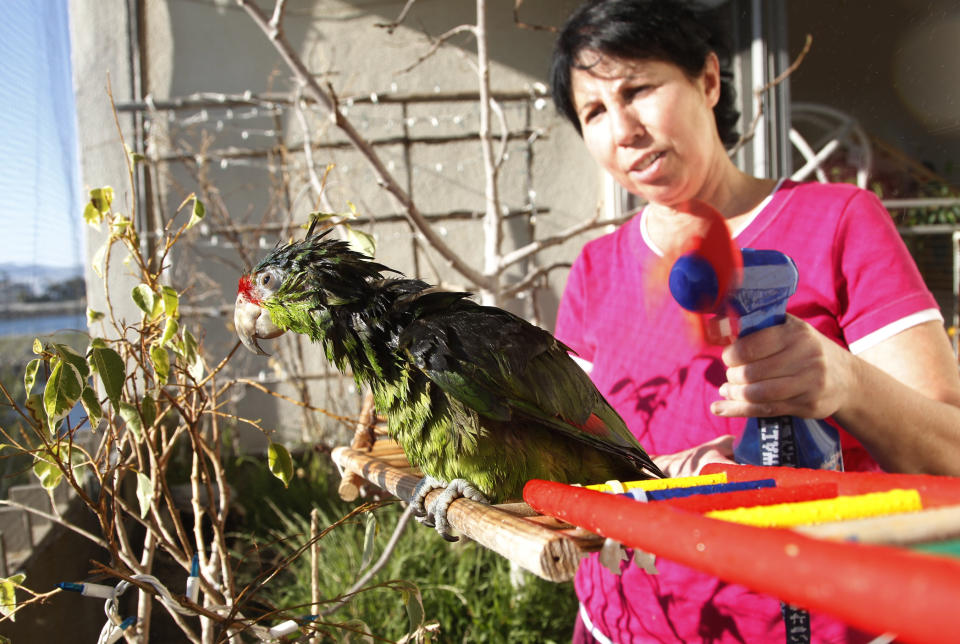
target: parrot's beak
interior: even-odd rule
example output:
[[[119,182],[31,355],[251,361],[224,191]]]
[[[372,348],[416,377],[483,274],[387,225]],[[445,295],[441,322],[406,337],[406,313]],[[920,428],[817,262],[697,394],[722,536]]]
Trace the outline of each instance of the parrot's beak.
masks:
[[[245,347],[252,352],[259,355],[269,355],[257,343],[257,338],[269,339],[281,335],[284,331],[274,324],[270,317],[269,313],[256,304],[249,301],[243,294],[239,294],[236,301],[235,307],[234,324],[239,338]]]

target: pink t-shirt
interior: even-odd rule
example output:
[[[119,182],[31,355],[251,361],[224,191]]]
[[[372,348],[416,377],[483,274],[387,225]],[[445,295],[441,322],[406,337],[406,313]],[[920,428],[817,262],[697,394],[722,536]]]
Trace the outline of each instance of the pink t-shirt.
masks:
[[[690,448],[723,434],[741,434],[745,419],[714,417],[708,410],[726,376],[718,347],[704,347],[682,309],[669,296],[662,259],[645,235],[642,213],[614,232],[586,244],[571,270],[558,313],[556,336],[591,364],[591,378],[651,454],[666,454]],[[781,250],[797,263],[800,285],[788,304],[788,312],[807,321],[832,340],[856,353],[913,324],[942,317],[887,213],[874,194],[846,184],[798,184],[785,180],[753,219],[735,236],[739,247]],[[668,561],[658,560],[659,575],[648,575],[636,566],[624,564],[620,577],[607,572],[594,556],[582,562],[576,578],[576,590],[593,626],[614,642],[784,642],[785,634],[778,601]],[[832,642],[869,640],[829,617],[812,616],[813,641]],[[852,436],[842,433],[846,470],[879,469]]]

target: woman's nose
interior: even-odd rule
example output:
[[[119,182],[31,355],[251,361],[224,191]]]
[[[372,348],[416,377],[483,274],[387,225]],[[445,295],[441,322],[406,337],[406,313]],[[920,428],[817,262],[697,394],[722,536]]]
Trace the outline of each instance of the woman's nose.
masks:
[[[616,145],[625,146],[634,144],[645,132],[642,123],[633,110],[628,107],[617,107],[610,110],[610,117],[609,121],[612,132],[612,138]]]

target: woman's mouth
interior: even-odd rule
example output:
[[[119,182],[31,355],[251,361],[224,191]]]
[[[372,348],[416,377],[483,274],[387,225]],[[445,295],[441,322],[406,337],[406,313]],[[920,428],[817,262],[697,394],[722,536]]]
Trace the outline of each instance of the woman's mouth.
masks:
[[[658,153],[649,154],[641,158],[640,160],[630,167],[630,172],[643,172],[647,170],[652,166],[660,159],[664,156],[665,152],[656,152]]]

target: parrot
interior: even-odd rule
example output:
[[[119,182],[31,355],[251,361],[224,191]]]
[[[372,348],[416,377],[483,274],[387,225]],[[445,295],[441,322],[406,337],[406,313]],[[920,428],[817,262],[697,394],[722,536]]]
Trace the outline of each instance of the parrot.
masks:
[[[410,501],[419,520],[448,540],[455,541],[445,514],[451,502],[460,496],[490,504],[521,498],[523,484],[532,477],[569,483],[665,477],[571,354],[571,350],[545,330],[504,309],[478,304],[469,293],[442,290],[422,280],[407,278],[342,241],[326,236],[332,228],[314,235],[312,226],[304,239],[277,246],[239,280],[234,322],[240,341],[253,353],[266,355],[256,340],[274,338],[286,332],[303,334],[324,350],[326,359],[344,373],[351,372],[359,387],[370,387],[377,410],[387,418],[387,431],[424,475]],[[445,490],[430,507],[423,507],[426,494],[437,487]]]

